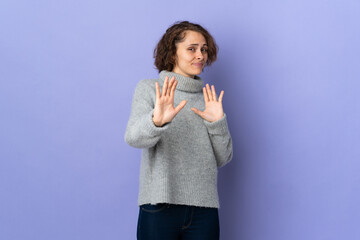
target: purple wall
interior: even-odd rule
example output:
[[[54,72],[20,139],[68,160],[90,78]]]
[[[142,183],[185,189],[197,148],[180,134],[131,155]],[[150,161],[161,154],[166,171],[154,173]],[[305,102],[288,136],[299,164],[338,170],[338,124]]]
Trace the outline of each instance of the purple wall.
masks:
[[[153,65],[152,50],[167,27],[177,20],[190,20],[204,25],[214,36],[220,48],[219,60],[201,76],[207,81],[214,83],[218,90],[225,89],[224,103],[234,143],[234,157],[232,163],[219,170],[220,211],[222,239],[271,240],[319,240],[360,239],[359,223],[360,219],[360,93],[360,32],[359,1],[313,0],[281,1],[186,1],[173,3],[168,1],[139,1],[124,3],[117,1],[16,1],[4,0],[0,5],[0,239],[9,240],[98,240],[135,239],[138,209],[137,200],[140,151],[127,146],[123,138],[135,86],[140,79],[158,77]]]

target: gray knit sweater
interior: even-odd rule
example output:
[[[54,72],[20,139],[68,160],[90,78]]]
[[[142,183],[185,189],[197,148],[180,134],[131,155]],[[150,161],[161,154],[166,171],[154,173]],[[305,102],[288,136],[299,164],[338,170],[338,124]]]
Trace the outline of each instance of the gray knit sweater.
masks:
[[[125,135],[125,141],[131,146],[143,149],[140,172],[140,181],[138,201],[138,205],[147,204],[166,203],[219,208],[219,202],[217,188],[217,169],[230,161],[232,157],[232,142],[225,115],[222,119],[211,123],[204,120],[192,111],[192,106],[203,111],[205,106],[202,90],[204,83],[202,79],[197,76],[193,79],[172,72],[162,71],[159,79],[149,79],[140,81],[135,89],[130,116]],[[158,81],[161,88],[167,75],[170,80],[173,75],[178,82],[174,98],[174,106],[178,105],[182,100],[187,100],[187,104],[175,117],[171,122],[161,127],[156,127],[151,120],[155,103],[155,82]]]

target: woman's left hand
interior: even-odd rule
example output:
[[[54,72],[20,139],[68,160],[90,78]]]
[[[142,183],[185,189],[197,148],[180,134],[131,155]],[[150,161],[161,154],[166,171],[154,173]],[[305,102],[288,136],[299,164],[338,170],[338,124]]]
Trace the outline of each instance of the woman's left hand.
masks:
[[[195,108],[191,108],[192,112],[193,111],[205,120],[209,122],[214,122],[222,118],[224,115],[222,104],[222,100],[224,93],[222,90],[218,99],[215,91],[215,87],[212,85],[210,90],[209,84],[206,84],[206,87],[203,87],[203,92],[205,104],[205,110],[201,111]]]

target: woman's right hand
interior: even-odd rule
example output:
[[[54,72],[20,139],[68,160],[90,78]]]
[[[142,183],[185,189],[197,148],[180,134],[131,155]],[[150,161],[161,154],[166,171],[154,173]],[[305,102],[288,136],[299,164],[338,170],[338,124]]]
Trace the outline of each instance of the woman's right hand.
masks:
[[[165,77],[164,84],[160,94],[160,88],[158,82],[155,83],[156,87],[156,99],[155,106],[153,114],[153,121],[156,126],[160,127],[167,123],[171,122],[172,120],[177,114],[186,104],[186,100],[181,101],[178,106],[174,109],[174,95],[177,82],[173,76],[170,80],[170,82],[168,77]]]

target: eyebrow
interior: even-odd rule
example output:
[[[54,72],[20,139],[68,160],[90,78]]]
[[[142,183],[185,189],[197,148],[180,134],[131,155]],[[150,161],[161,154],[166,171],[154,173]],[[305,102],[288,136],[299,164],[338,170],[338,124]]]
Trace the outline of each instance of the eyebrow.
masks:
[[[190,44],[187,46],[199,46],[199,44]],[[202,45],[205,46],[207,46],[207,44]]]

